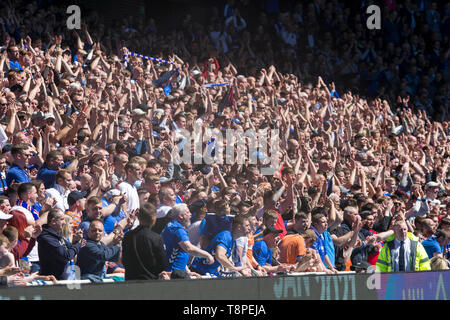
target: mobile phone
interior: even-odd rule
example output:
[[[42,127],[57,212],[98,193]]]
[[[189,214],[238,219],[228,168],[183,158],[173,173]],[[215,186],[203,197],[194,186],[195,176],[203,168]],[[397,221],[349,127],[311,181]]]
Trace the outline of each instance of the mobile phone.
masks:
[[[82,112],[85,112],[87,109],[87,105],[86,105],[82,108]]]

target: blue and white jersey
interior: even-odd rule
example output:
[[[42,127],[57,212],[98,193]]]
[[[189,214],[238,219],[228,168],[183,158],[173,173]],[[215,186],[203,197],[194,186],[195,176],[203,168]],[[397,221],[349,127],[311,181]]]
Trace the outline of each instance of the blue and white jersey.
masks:
[[[0,190],[0,195],[4,195],[8,188],[8,186],[6,182],[6,174],[4,172],[0,172],[0,183],[1,181]]]
[[[317,231],[312,225],[310,228],[311,229],[315,232],[316,236],[316,240],[313,244],[312,248],[315,249],[320,256],[323,263],[324,262],[325,264],[325,256],[327,253],[327,249],[325,246],[324,236]]]
[[[168,267],[165,271],[181,270],[185,270],[189,259],[189,254],[180,247],[179,242],[189,241],[188,231],[177,221],[174,220],[168,223],[161,235],[163,239],[165,247],[166,253],[167,258],[169,263]]]
[[[216,258],[216,249],[218,245],[226,249],[226,256],[230,257],[232,252],[233,246],[233,239],[231,231],[222,231],[214,237],[207,247],[206,251],[210,253],[214,258],[214,263],[210,265],[207,262],[205,258],[196,257],[193,261],[191,265],[196,271],[203,275],[207,273],[213,274],[217,272],[220,265]]]

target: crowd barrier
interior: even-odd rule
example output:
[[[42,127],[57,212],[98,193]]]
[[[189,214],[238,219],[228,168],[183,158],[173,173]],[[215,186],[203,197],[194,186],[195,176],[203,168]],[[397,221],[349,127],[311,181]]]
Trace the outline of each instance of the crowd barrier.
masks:
[[[15,299],[24,300],[95,300],[124,300],[128,299],[137,300],[149,299],[192,300],[293,300],[297,299],[306,300],[446,300],[450,293],[450,271],[410,273],[381,273],[367,274],[345,273],[334,275],[312,274],[293,274],[270,277],[210,279],[172,280],[138,281],[112,282],[109,278],[108,283],[92,284],[85,280],[73,282],[61,282],[57,285],[51,285],[4,288],[0,289],[0,299],[7,300]]]

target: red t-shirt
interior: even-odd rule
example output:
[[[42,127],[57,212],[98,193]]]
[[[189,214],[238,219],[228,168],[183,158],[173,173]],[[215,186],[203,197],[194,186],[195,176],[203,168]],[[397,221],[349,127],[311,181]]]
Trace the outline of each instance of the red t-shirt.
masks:
[[[368,261],[372,266],[376,266],[376,263],[378,259],[378,257],[380,253],[381,252],[377,252],[372,255],[369,255],[368,257]],[[368,230],[373,234],[377,234],[379,233],[371,229]]]
[[[275,228],[279,230],[283,230],[283,232],[279,234],[279,236],[280,240],[284,238],[287,233],[286,227],[285,226],[284,221],[279,211],[278,210],[274,210],[277,212],[278,216],[278,218],[275,225]]]

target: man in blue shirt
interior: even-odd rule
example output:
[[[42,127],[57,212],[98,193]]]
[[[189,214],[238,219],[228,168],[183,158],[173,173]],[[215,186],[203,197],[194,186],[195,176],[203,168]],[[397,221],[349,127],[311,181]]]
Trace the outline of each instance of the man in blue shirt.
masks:
[[[11,154],[13,158],[13,162],[11,167],[8,172],[6,178],[6,182],[9,187],[13,183],[17,183],[30,182],[30,178],[28,172],[25,170],[27,167],[29,159],[32,155],[29,146],[25,144],[18,144],[13,146],[11,150]]]
[[[244,236],[248,236],[251,230],[249,220],[242,216],[236,216],[232,224],[232,231],[225,230],[219,233],[210,241],[206,250],[208,252],[214,257],[214,264],[209,264],[204,258],[195,258],[191,265],[191,270],[196,272],[202,275],[206,275],[208,273],[214,275],[219,275],[219,267],[221,266],[230,271],[238,272],[242,275],[247,276],[251,275],[250,269],[245,266],[237,267],[234,266],[230,259],[233,247],[234,239]]]
[[[438,230],[435,235],[434,235],[427,239],[422,242],[422,244],[426,251],[430,260],[432,258],[438,254],[442,254],[444,251],[444,249],[449,242],[450,240],[450,231],[446,230]]]
[[[190,271],[186,270],[190,255],[204,258],[208,264],[212,264],[214,260],[210,253],[195,246],[190,242],[188,232],[186,228],[190,225],[191,212],[186,204],[176,204],[172,209],[172,214],[174,218],[171,222],[168,223],[161,235],[165,245],[166,254],[169,264],[166,271],[181,270],[189,272]]]
[[[327,247],[326,249],[325,239],[323,234],[327,231],[328,227],[327,217],[323,213],[319,213],[312,216],[312,224],[311,229],[315,232],[316,236],[316,240],[313,245],[313,249],[315,249],[320,256],[323,263],[326,267],[334,273],[338,273],[331,262],[327,253]],[[329,237],[328,240],[329,242]]]
[[[115,234],[109,246],[106,245],[101,241],[104,233],[104,227],[102,221],[96,219],[91,222],[88,231],[88,238],[84,247],[81,247],[77,257],[77,264],[80,268],[81,272],[81,278],[84,279],[100,280],[106,276],[106,269],[105,262],[109,261],[114,262],[118,262],[120,255],[120,245],[122,237],[120,233]]]
[[[216,201],[214,205],[216,213],[208,213],[202,221],[200,228],[200,245],[202,249],[207,248],[210,241],[219,233],[226,230],[231,232],[231,227],[234,215],[230,215],[230,207],[229,203],[225,200],[221,199]]]
[[[127,216],[122,208],[122,207],[126,200],[125,195],[122,195],[118,189],[111,189],[106,193],[104,197],[101,198],[103,208],[102,212],[114,202],[115,208],[112,213],[105,217],[104,222],[104,229],[106,234],[109,234],[114,231],[115,226]]]
[[[12,45],[7,48],[7,52],[9,61],[9,65],[10,69],[16,68],[20,71],[22,72],[23,70],[23,68],[19,60],[20,55],[18,47],[14,45]]]
[[[63,161],[63,157],[60,151],[56,150],[52,150],[47,154],[45,162],[39,170],[36,178],[43,181],[46,189],[55,187],[56,174],[59,169],[65,168],[70,171],[78,166],[78,159],[75,158],[70,164],[70,162],[64,163]]]
[[[22,183],[19,187],[17,192],[18,198],[16,202],[16,206],[20,206],[26,209],[32,213],[34,220],[38,220],[40,217],[39,213],[42,206],[40,206],[37,201],[38,195],[35,185],[31,183]],[[39,206],[36,206],[37,203]]]
[[[83,230],[83,237],[84,239],[88,239],[88,230],[91,222],[95,220],[99,220],[103,223],[104,217],[103,219],[102,212],[102,204],[101,200],[97,197],[92,197],[87,201],[86,208],[87,214],[77,228]]]
[[[258,264],[265,269],[265,271],[270,273],[281,272],[288,272],[295,269],[295,266],[290,264],[281,264],[272,266],[272,262],[273,250],[276,248],[279,241],[279,234],[283,232],[283,230],[275,229],[272,225],[263,230],[263,239],[254,243],[253,250],[253,255]]]
[[[6,159],[6,155],[7,154],[3,153],[1,154],[0,155],[0,195],[2,195],[6,193],[8,188],[7,186],[6,179],[6,167],[7,163]]]

